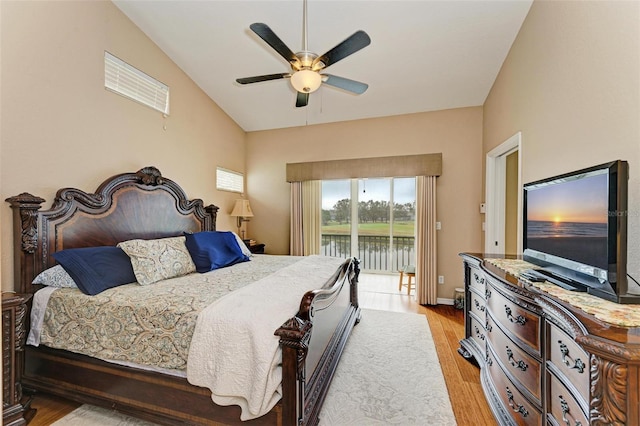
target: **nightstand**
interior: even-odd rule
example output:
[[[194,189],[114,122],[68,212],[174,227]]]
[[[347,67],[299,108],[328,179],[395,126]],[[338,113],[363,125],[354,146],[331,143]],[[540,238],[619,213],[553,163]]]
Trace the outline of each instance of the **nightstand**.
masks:
[[[35,410],[30,407],[32,397],[23,395],[21,383],[22,374],[24,367],[24,346],[27,332],[26,327],[27,303],[31,298],[32,294],[2,293],[2,351],[3,373],[3,425],[8,426],[25,425],[35,414]]]
[[[246,241],[245,243],[251,252],[251,253],[256,254],[264,254],[265,252],[265,244],[250,244]]]

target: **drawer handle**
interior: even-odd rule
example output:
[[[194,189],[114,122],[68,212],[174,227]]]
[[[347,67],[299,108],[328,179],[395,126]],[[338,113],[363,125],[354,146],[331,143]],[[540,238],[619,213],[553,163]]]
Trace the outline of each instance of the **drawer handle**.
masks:
[[[486,288],[485,293],[485,298],[487,299],[491,298],[491,290],[488,288]]]
[[[507,394],[510,407],[512,408],[514,412],[520,413],[523,417],[527,417],[529,413],[528,412],[524,406],[515,402],[514,401],[513,394],[510,389],[506,386],[506,392]]]
[[[507,316],[507,318],[510,322],[524,326],[526,322],[526,318],[525,318],[521,315],[519,315],[515,318],[513,317],[511,308],[506,305],[505,306],[505,312]]]
[[[523,360],[518,360],[517,362],[514,358],[513,352],[507,345],[506,347],[506,351],[508,359],[511,365],[516,368],[524,372],[527,370],[528,366]]]
[[[485,310],[485,306],[480,304],[477,299],[474,299],[474,303],[477,310],[478,309],[482,312],[486,311]]]
[[[484,334],[482,334],[477,326],[474,326],[476,334],[476,336],[482,340],[485,340],[485,338]]]
[[[579,373],[583,373],[586,366],[583,361],[579,358],[576,359],[573,366],[571,366],[571,362],[567,358],[569,354],[569,350],[566,344],[564,344],[561,340],[557,340],[560,345],[560,351],[562,355],[562,362],[568,367],[572,369],[577,369]]]
[[[572,417],[570,413],[570,409],[566,400],[560,395],[559,397],[562,411],[563,415],[562,414],[562,419],[565,423],[567,426],[571,426],[571,421],[567,418],[567,414],[568,414]],[[582,426],[581,422],[576,420],[574,424],[574,426]]]
[[[479,284],[483,285],[485,281],[485,279],[480,277],[477,273],[474,273],[474,278],[477,284]]]

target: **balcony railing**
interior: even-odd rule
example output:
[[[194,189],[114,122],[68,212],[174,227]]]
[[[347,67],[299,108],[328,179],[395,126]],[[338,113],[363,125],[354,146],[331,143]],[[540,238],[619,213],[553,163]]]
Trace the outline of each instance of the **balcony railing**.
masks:
[[[389,246],[389,236],[358,236],[358,253],[354,256],[360,259],[360,266],[363,271],[379,271],[394,272],[398,271],[400,267],[411,264],[415,265],[415,237],[394,236],[392,247]],[[351,239],[350,235],[340,234],[322,234],[321,254],[328,256],[341,257],[346,258],[354,255],[351,254]]]

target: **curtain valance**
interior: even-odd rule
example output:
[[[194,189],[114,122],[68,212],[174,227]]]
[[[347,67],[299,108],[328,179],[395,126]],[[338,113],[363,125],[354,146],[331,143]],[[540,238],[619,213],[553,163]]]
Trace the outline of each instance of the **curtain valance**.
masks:
[[[357,178],[390,177],[435,176],[440,176],[442,172],[442,153],[437,153],[426,154],[352,159],[294,163],[287,163],[286,174],[287,182],[299,182],[313,180],[346,179]]]

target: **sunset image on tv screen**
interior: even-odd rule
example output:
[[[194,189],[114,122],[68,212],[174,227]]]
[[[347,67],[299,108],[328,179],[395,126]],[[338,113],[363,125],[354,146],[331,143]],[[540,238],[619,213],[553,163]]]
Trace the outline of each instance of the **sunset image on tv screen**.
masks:
[[[607,251],[608,197],[608,175],[604,173],[573,180],[551,184],[527,191],[527,248],[600,268],[606,269],[608,264]]]

